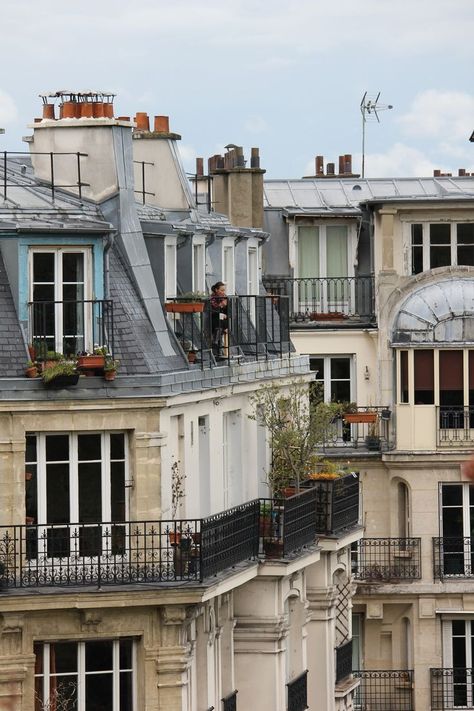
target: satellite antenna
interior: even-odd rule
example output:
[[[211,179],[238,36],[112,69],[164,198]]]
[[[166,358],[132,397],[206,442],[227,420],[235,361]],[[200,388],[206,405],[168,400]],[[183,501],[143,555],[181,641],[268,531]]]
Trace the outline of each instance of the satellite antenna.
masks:
[[[378,114],[380,111],[393,109],[392,105],[379,104],[380,92],[374,97],[369,96],[367,90],[363,96],[360,104],[360,108],[362,116],[362,164],[361,177],[364,178],[365,170],[365,130],[366,122],[370,120],[380,122]]]

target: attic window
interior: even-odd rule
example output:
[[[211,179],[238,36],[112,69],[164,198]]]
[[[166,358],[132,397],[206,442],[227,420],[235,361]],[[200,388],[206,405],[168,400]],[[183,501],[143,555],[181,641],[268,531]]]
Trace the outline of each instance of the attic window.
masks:
[[[359,184],[355,184],[352,188],[353,191],[358,191],[362,190],[361,186]]]

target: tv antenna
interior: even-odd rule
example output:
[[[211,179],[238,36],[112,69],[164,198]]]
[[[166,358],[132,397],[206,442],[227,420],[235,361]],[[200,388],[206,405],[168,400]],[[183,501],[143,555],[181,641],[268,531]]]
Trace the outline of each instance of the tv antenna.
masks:
[[[369,96],[367,90],[363,96],[360,104],[360,108],[362,116],[362,164],[361,177],[364,178],[365,170],[365,128],[367,121],[371,120],[380,123],[380,119],[378,113],[380,111],[393,109],[392,105],[379,104],[379,100],[381,92],[380,92],[374,97]]]

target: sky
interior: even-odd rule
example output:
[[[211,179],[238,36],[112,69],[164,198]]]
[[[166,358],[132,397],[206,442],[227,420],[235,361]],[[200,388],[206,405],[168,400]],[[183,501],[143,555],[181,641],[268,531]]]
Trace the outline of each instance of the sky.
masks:
[[[39,93],[64,89],[95,89],[115,92],[115,115],[133,115],[138,111],[170,116],[170,129],[182,136],[180,148],[186,170],[194,172],[195,157],[223,153],[226,143],[242,145],[247,158],[251,147],[258,146],[267,178],[294,178],[315,174],[314,157],[320,154],[338,167],[338,155],[352,153],[354,172],[360,172],[362,136],[361,100],[365,92],[374,99],[380,91],[380,124],[370,118],[365,125],[365,177],[431,175],[434,168],[457,174],[459,167],[474,173],[474,144],[468,141],[474,129],[474,0],[220,0],[140,0],[136,3],[119,0],[82,0],[75,4],[61,0],[1,0],[0,29],[0,126],[6,130],[0,137],[0,150],[25,150],[21,137],[30,133],[26,126],[42,113]]]

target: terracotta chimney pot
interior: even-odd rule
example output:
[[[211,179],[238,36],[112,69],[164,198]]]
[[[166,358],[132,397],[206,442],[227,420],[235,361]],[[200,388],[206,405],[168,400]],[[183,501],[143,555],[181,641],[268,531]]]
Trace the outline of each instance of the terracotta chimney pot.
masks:
[[[116,118],[118,119],[116,120],[120,121],[130,121],[130,116],[120,116]]]
[[[339,165],[338,169],[339,175],[343,175],[345,171],[345,159],[344,155],[340,156],[339,157]]]
[[[79,107],[77,102],[69,101],[64,101],[60,108],[60,118],[76,118]]]
[[[321,155],[317,155],[315,159],[315,169],[316,175],[324,175],[324,157]]]
[[[335,164],[333,163],[327,163],[326,169],[327,173],[325,174],[334,176],[335,174]]]
[[[204,175],[204,171],[203,158],[201,157],[197,157],[196,160],[196,175],[198,176],[202,176]]]
[[[147,112],[137,112],[135,119],[137,125],[135,129],[143,131],[149,131],[149,118]]]
[[[55,105],[53,104],[44,104],[43,107],[43,119],[49,119],[54,120],[55,118]]]
[[[154,131],[160,133],[169,133],[169,116],[154,116]]]
[[[81,113],[81,117],[86,118],[92,118],[93,116],[93,104],[90,102],[82,102],[80,105]]]
[[[104,117],[106,118],[113,119],[114,117],[113,103],[108,102],[104,102]]]
[[[102,102],[97,102],[99,101],[92,103],[93,111],[93,117],[96,118],[102,118],[104,115],[104,103]]]

